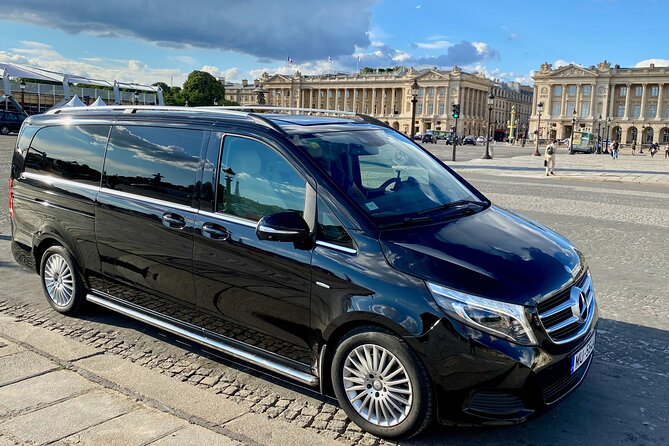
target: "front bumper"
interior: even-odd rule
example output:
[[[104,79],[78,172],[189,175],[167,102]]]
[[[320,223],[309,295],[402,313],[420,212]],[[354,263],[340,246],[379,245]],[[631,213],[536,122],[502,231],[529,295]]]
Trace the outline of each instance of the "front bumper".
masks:
[[[581,384],[588,372],[594,353],[575,372],[571,374],[571,357],[586,345],[595,334],[598,318],[598,311],[595,307],[595,313],[589,330],[580,338],[568,344],[557,346],[544,339],[540,346],[521,346],[485,333],[443,317],[427,334],[409,341],[421,356],[432,377],[438,398],[440,420],[486,423],[511,423],[522,422],[530,416],[562,400]]]

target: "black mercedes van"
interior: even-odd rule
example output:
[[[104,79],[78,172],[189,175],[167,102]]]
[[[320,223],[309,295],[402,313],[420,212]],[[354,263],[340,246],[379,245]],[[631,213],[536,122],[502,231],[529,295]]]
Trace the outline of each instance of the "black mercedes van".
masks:
[[[92,110],[73,108],[30,117],[22,126],[13,158],[9,191],[14,259],[38,272],[47,300],[56,311],[73,315],[88,301],[203,344],[336,396],[348,416],[366,431],[387,438],[409,438],[437,419],[519,422],[564,398],[582,382],[592,361],[598,315],[591,276],[582,254],[560,235],[513,212],[499,208],[442,162],[400,133],[362,115],[256,111],[161,107],[103,107]]]

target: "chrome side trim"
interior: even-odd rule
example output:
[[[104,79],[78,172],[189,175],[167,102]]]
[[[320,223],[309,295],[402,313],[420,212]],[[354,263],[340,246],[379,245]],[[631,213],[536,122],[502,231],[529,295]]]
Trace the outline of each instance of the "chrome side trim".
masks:
[[[288,235],[296,235],[300,233],[298,231],[286,230],[280,230],[270,227],[262,225],[259,225],[258,228],[260,231],[271,234]]]
[[[328,284],[318,281],[316,281],[315,284],[326,289],[330,289],[331,288]]]
[[[353,254],[353,255],[357,254],[358,250],[341,246],[327,242],[318,240],[317,242],[316,240],[316,245],[336,250],[349,254]]]
[[[216,213],[200,210],[197,214],[204,216],[220,220],[253,228],[255,229],[257,226],[257,222],[253,222],[253,221],[234,216],[228,214]]]
[[[100,187],[74,181],[55,177],[47,175],[41,174],[37,174],[29,172],[25,172],[20,175],[24,178],[36,180],[47,184],[54,185],[60,184],[89,190],[94,191],[98,191]]]
[[[100,192],[106,194],[134,200],[146,203],[158,205],[158,206],[174,208],[193,213],[197,213],[197,209],[190,206],[180,204],[158,199],[153,198],[131,193],[120,191],[105,187],[101,187]]]
[[[263,368],[270,370],[281,375],[295,380],[312,387],[319,387],[319,380],[316,376],[296,370],[287,366],[268,359],[225,343],[210,339],[202,335],[149,315],[118,304],[97,295],[87,293],[86,300],[143,322],[171,333],[188,339]]]

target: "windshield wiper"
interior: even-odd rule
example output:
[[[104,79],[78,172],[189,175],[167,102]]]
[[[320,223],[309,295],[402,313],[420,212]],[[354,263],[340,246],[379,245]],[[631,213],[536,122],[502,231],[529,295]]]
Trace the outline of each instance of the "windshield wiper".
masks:
[[[407,225],[423,223],[430,223],[434,221],[431,217],[406,217],[399,221],[388,223],[379,224],[379,228],[384,228]]]
[[[432,208],[424,210],[417,212],[418,215],[423,215],[434,211],[443,210],[460,206],[469,205],[476,205],[482,208],[488,207],[490,203],[486,201],[464,200],[457,200],[452,202],[451,202]]]

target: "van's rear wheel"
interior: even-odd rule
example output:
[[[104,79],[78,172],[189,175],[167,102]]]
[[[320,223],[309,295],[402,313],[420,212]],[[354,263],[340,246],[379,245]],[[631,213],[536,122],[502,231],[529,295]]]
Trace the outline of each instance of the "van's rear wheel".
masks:
[[[433,410],[432,386],[429,376],[417,355],[398,337],[374,327],[366,327],[352,332],[340,342],[334,355],[331,376],[336,396],[349,418],[364,430],[380,437],[398,439],[409,438],[418,434],[432,422]]]
[[[43,290],[50,305],[57,311],[64,314],[72,315],[77,313],[85,300],[85,293],[84,286],[74,260],[67,250],[60,246],[51,246],[43,253],[40,266],[40,273]]]
[[[9,127],[5,126],[1,126],[3,127],[0,127],[0,133],[3,135],[7,135],[11,132],[10,131]]]

